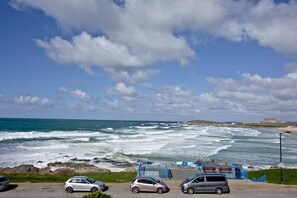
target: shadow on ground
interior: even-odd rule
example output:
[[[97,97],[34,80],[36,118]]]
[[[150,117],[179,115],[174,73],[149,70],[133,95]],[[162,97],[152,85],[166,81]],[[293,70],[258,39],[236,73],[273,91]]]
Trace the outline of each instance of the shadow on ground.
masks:
[[[16,184],[11,184],[8,186],[9,187],[5,189],[0,191],[0,192],[4,192],[13,190],[17,188],[19,186]]]

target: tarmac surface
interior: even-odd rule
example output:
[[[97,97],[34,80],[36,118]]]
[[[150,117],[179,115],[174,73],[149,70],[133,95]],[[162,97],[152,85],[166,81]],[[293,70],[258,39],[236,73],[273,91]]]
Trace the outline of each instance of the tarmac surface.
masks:
[[[297,185],[283,185],[263,183],[254,183],[250,181],[229,181],[229,185],[231,190],[231,194],[224,194],[219,196],[233,198],[237,197],[244,198],[249,198],[253,197],[258,198],[277,198],[281,197],[290,198],[296,198],[297,192]],[[66,193],[63,188],[63,183],[19,183],[17,184],[11,184],[8,190],[0,192],[0,198],[45,198],[78,198],[82,197],[85,193],[81,192],[77,192],[70,194]],[[161,198],[177,198],[190,197],[199,198],[216,197],[219,195],[213,194],[197,194],[191,195],[183,194],[180,190],[179,185],[181,181],[166,181],[171,190],[167,193],[162,194],[150,193],[142,193],[134,194],[130,191],[129,186],[130,183],[110,183],[106,185],[110,188],[105,193],[111,194],[115,198],[152,198],[156,197]]]

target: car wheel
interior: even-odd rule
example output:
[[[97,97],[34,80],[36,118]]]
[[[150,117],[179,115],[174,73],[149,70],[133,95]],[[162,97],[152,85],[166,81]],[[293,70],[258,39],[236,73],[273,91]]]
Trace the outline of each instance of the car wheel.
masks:
[[[218,188],[215,190],[216,194],[220,195],[223,194],[223,190],[220,188]]]
[[[133,187],[132,190],[133,193],[137,194],[139,191],[138,187]]]
[[[161,194],[163,193],[163,189],[162,188],[158,188],[157,191],[160,195]]]
[[[98,188],[94,187],[92,187],[91,190],[91,192],[97,192],[98,190]]]
[[[194,194],[194,189],[193,188],[189,188],[187,191],[188,194]]]
[[[73,192],[73,188],[72,187],[68,187],[64,190],[68,193],[72,193]]]

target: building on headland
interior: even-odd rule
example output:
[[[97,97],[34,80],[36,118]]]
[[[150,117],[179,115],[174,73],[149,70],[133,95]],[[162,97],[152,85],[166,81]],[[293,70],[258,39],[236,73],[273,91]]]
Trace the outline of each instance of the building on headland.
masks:
[[[263,121],[263,123],[267,123],[272,124],[277,123],[277,119],[275,118],[265,118]]]

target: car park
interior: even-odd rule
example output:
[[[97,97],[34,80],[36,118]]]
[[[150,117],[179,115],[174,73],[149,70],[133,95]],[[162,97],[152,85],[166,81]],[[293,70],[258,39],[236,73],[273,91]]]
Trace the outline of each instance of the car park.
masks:
[[[214,173],[198,173],[183,181],[181,185],[181,192],[189,194],[200,193],[204,192],[205,193],[212,193],[212,192],[217,194],[230,193],[230,189],[228,185],[228,182],[224,174]]]
[[[75,191],[86,191],[95,192],[99,190],[100,190],[104,191],[106,187],[104,183],[101,181],[97,181],[91,178],[84,176],[74,176],[66,181],[64,185],[64,188],[66,192],[71,193]]]
[[[165,193],[163,192],[168,192],[169,190],[168,186],[163,182],[157,179],[150,177],[145,176],[141,176],[134,179],[132,181],[130,185],[130,188],[133,193],[146,192],[156,192],[160,194]]]
[[[4,189],[8,188],[10,182],[9,181],[5,176],[0,176],[0,190],[4,190]]]

